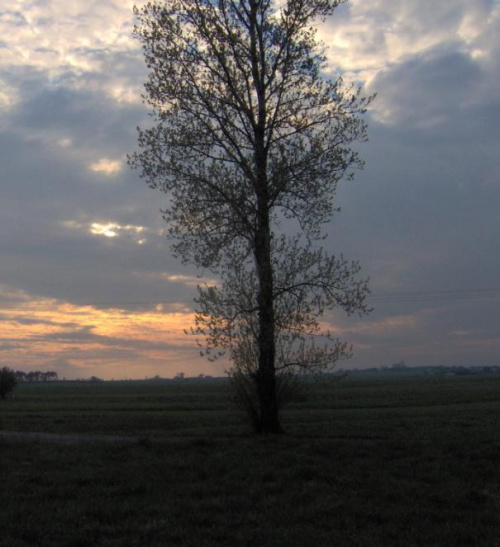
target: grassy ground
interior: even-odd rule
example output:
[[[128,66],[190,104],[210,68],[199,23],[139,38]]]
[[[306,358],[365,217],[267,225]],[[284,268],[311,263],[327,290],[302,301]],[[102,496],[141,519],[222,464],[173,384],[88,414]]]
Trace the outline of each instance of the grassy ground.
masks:
[[[94,442],[76,444],[34,443],[16,444],[0,443],[0,546],[38,546],[241,546],[272,547],[315,546],[424,547],[500,546],[500,378],[412,378],[403,380],[363,381],[347,379],[334,385],[315,385],[311,398],[285,411],[284,422],[288,435],[277,437],[255,437],[228,403],[224,384],[160,384],[132,383],[21,385],[15,397],[0,406],[0,426],[7,430],[130,435],[139,439],[131,444]]]

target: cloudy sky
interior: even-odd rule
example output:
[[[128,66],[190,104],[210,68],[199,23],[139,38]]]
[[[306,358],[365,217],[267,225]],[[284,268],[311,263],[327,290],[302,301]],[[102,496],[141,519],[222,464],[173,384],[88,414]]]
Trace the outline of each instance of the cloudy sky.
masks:
[[[139,45],[131,36],[134,21],[131,2],[124,0],[12,0],[0,9],[0,364],[23,370],[53,370],[66,377],[140,378],[155,375],[222,374],[223,364],[211,364],[199,357],[195,341],[182,332],[191,322],[197,275],[208,275],[185,267],[171,257],[159,210],[166,196],[149,189],[126,164],[126,154],[136,150],[136,126],[148,123],[147,111],[139,99],[146,73]],[[354,180],[339,186],[338,203],[343,212],[331,222],[327,248],[360,261],[371,280],[373,313],[364,319],[333,315],[332,330],[354,344],[355,356],[343,368],[390,365],[403,359],[407,365],[444,364],[500,364],[500,54],[500,5],[498,0],[350,0],[319,31],[329,48],[330,70],[379,94],[368,116],[371,142],[360,147],[367,166]]]

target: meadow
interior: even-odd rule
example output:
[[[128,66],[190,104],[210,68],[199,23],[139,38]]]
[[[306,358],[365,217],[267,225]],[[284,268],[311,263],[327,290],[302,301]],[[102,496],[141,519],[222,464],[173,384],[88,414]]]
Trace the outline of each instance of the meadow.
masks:
[[[500,377],[476,377],[350,378],[308,385],[308,397],[283,411],[284,436],[255,436],[231,401],[225,381],[65,383],[23,384],[0,407],[0,546],[13,547],[37,545],[50,547],[127,546],[251,546],[260,547],[329,546],[406,547],[500,546]],[[47,441],[3,438],[1,430],[72,435]]]

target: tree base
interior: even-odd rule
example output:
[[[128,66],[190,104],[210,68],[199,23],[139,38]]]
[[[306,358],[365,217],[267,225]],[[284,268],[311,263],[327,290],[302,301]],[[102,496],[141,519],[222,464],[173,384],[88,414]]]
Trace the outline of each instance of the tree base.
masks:
[[[266,422],[260,421],[254,424],[254,429],[256,433],[264,435],[268,434],[277,435],[284,434],[285,432],[279,422],[274,420],[270,422]]]

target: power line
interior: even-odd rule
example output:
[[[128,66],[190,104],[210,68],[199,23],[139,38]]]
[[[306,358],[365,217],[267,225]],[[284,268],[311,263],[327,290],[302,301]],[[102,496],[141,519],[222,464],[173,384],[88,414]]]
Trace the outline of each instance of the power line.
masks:
[[[500,298],[500,288],[483,288],[479,289],[465,289],[430,291],[411,291],[389,292],[376,292],[369,296],[370,303],[378,303],[382,304],[391,303],[414,303],[430,301],[434,302],[451,301],[458,301]]]

